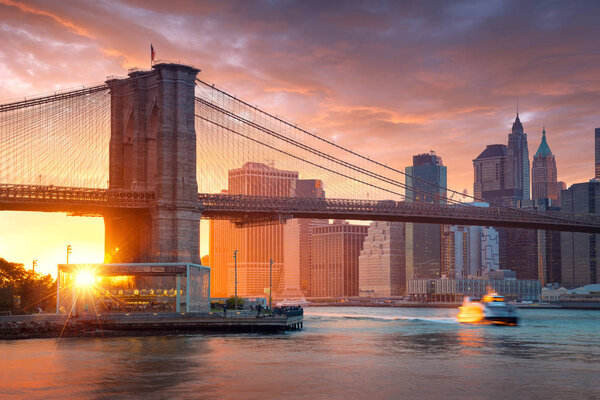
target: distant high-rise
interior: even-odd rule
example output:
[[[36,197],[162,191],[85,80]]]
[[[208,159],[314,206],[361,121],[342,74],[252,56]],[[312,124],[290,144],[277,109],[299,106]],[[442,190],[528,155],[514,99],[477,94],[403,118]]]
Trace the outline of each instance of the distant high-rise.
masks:
[[[437,224],[426,224],[406,223],[406,273],[407,279],[416,278],[435,278],[441,275],[441,226]],[[413,156],[413,165],[406,168],[406,185],[414,190],[406,189],[406,202],[425,202],[442,204],[446,202],[447,170],[440,157],[432,152]]]
[[[595,178],[600,180],[600,128],[595,128]]]
[[[345,221],[336,220],[333,224],[314,227],[312,231],[311,260],[311,295],[315,297],[335,297],[358,296],[359,278],[359,257],[364,239],[367,234],[368,226],[362,225],[352,225]]]
[[[598,246],[600,242],[600,234],[561,232],[561,284],[568,288],[572,288],[590,284],[600,283],[600,258],[598,252]],[[585,214],[596,215],[600,214],[600,182],[596,181],[578,183],[571,186],[561,194],[562,203],[561,212],[576,214]]]
[[[551,151],[546,139],[546,131],[544,127],[542,134],[542,139],[537,151],[534,155],[532,169],[532,199],[537,200],[549,199],[551,202],[546,202],[549,207],[560,207],[560,191],[565,188],[563,182],[557,182],[557,170],[555,158]]]
[[[557,182],[557,170],[555,158],[551,151],[546,139],[546,131],[544,127],[542,134],[542,139],[537,151],[534,156],[532,167],[532,197],[535,203],[536,208],[543,210],[557,210],[560,206],[560,191],[566,188],[564,182]],[[560,232],[539,230],[537,235],[538,249],[538,278],[544,286],[547,283],[559,283],[561,280],[561,259]]]
[[[284,228],[283,292],[282,297],[291,298],[310,295],[311,271],[311,248],[312,244],[311,237],[312,228],[319,226],[328,224],[328,220],[308,219],[291,219],[285,223]],[[315,179],[297,180],[293,195],[297,197],[320,198],[324,198],[325,194],[322,181]]]
[[[518,113],[512,127],[512,131],[509,135],[507,148],[506,171],[506,187],[513,191],[513,197],[514,205],[518,205],[520,201],[530,199],[530,168],[528,147],[527,140],[527,135],[524,131],[524,129],[519,117]]]
[[[496,229],[491,227],[471,226],[457,226],[445,226],[443,230],[442,245],[442,275],[448,278],[465,278],[479,276],[487,276],[489,272],[499,270],[499,252],[498,233]],[[474,202],[469,204],[480,207],[488,207],[488,203]]]
[[[359,259],[359,296],[370,297],[386,297],[403,295],[406,289],[405,242],[405,224],[401,222],[395,222],[373,221],[369,227],[367,236],[364,241],[363,246]]]
[[[497,144],[488,146],[473,162],[475,175],[474,184],[475,198],[488,202],[493,206],[501,204],[517,207],[523,206],[530,197],[530,178],[529,155],[526,135],[518,113],[508,136],[508,146]],[[516,271],[518,279],[537,279],[537,234],[534,230],[498,228],[500,268]]]
[[[505,173],[508,150],[506,145],[498,144],[487,145],[485,150],[473,161],[474,171],[474,196],[477,200],[501,204],[509,202],[512,197],[512,192],[506,188],[506,171]]]
[[[237,296],[265,296],[265,288],[269,288],[269,259],[274,258],[272,273],[272,287],[274,292],[284,287],[283,270],[283,239],[284,229],[282,224],[237,228],[230,221],[210,221],[210,263],[213,281],[211,287],[215,297],[233,295],[235,287],[233,251],[237,250]],[[227,193],[234,194],[268,196],[293,196],[298,179],[298,172],[277,169],[267,164],[252,162],[247,162],[240,168],[229,171]]]

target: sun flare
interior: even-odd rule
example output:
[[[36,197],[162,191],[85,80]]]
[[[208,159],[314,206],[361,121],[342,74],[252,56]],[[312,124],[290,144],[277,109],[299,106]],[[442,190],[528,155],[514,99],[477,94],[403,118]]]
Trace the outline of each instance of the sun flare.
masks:
[[[94,283],[95,277],[93,273],[91,271],[87,270],[83,270],[76,273],[76,285],[79,287],[86,287],[90,286]]]

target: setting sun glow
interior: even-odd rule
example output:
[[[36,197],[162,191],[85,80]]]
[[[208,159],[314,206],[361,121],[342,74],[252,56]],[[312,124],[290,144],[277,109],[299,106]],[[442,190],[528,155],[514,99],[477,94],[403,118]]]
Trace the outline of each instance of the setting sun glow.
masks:
[[[86,287],[90,286],[94,283],[95,277],[93,273],[89,270],[83,270],[76,273],[76,285],[79,287]]]

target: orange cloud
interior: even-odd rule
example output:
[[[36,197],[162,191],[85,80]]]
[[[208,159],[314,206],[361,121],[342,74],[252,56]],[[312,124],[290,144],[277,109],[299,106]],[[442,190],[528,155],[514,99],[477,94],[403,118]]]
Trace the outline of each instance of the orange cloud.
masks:
[[[15,7],[24,12],[47,17],[51,18],[53,20],[59,24],[71,30],[80,35],[85,37],[92,38],[92,35],[85,29],[55,14],[39,9],[30,6],[13,0],[0,0],[0,4],[3,4],[11,7]]]

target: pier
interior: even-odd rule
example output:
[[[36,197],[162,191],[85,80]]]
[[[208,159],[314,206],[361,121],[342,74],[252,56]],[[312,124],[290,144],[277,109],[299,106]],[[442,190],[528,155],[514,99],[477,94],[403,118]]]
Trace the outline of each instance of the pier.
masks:
[[[258,316],[256,312],[244,311],[229,311],[225,316],[223,312],[199,313],[121,313],[74,315],[69,317],[65,314],[41,314],[0,317],[0,340],[60,337],[102,337],[125,336],[147,336],[186,333],[245,333],[249,332],[264,333],[278,333],[295,330],[301,330],[303,326],[303,316],[302,309],[294,312],[274,314],[262,314]]]

